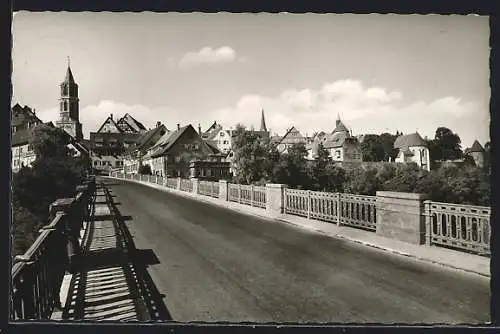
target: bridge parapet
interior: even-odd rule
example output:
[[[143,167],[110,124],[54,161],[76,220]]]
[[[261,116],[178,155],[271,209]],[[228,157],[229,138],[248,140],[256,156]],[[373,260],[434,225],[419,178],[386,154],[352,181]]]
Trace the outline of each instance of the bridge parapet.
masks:
[[[84,221],[88,218],[93,195],[95,191],[95,180],[92,179],[77,188],[77,195],[72,198],[58,199],[49,206],[50,218],[50,223],[42,227],[36,240],[24,254],[15,257],[11,273],[10,320],[49,319],[55,307],[60,308],[61,304],[59,293],[66,270],[71,270],[79,253],[79,244],[78,237]]]
[[[444,246],[483,255],[490,255],[490,207],[485,207],[427,201],[423,194],[396,192],[377,192],[377,196],[370,196],[340,193],[333,193],[291,189],[281,184],[268,184],[264,187],[229,183],[227,180],[219,180],[217,188],[213,183],[196,180],[186,180],[179,178],[170,178],[164,183],[168,189],[192,193],[196,196],[210,196],[226,202],[232,202],[264,209],[268,216],[274,218],[284,214],[292,215],[329,222],[370,231],[384,237],[418,245],[426,244],[430,246]],[[113,173],[109,176],[123,179],[127,177],[119,173]],[[218,188],[218,196],[214,191]]]

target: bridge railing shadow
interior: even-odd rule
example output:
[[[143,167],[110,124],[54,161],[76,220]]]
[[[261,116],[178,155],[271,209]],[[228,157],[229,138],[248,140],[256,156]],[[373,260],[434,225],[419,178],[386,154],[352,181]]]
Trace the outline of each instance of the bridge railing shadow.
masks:
[[[115,203],[109,189],[104,185],[103,189],[105,193],[107,204],[111,214],[100,216],[95,216],[90,226],[89,237],[81,263],[70,284],[68,299],[62,315],[63,320],[122,321],[166,321],[173,320],[163,300],[165,296],[160,293],[148,272],[148,267],[161,263],[152,249],[137,249],[125,221],[132,220],[131,216],[122,216]],[[107,239],[97,247],[90,248],[93,238]],[[95,222],[100,222],[101,229],[105,231],[98,236]]]

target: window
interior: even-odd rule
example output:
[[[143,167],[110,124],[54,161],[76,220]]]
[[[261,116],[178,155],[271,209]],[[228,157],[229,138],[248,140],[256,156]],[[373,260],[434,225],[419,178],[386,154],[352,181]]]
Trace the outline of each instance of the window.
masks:
[[[175,158],[175,162],[178,163],[181,161],[181,157],[180,156],[176,156]]]
[[[228,144],[228,141],[226,140],[225,139],[223,143],[225,144]]]
[[[98,161],[94,161],[94,166],[98,166]]]
[[[23,147],[19,147],[19,153],[20,155],[23,151]]]
[[[224,132],[220,132],[220,137],[224,137]]]

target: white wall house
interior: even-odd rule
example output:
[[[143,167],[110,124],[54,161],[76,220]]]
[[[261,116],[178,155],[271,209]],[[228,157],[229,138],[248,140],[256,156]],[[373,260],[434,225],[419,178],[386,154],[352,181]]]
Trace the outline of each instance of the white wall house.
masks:
[[[396,158],[395,157],[395,162],[400,163],[408,163],[412,162],[416,164],[423,169],[430,171],[430,157],[429,150],[425,142],[422,138],[418,133],[414,133],[407,135],[403,135],[397,138],[394,144],[394,148],[398,150],[398,154]]]

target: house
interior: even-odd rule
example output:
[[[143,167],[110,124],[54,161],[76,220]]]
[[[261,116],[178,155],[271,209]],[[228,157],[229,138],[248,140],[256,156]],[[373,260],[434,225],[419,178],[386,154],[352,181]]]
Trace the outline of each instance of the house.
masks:
[[[328,151],[329,155],[333,161],[343,163],[355,163],[362,162],[362,154],[360,144],[358,138],[351,135],[350,130],[344,125],[339,116],[336,121],[336,128],[329,134],[324,132],[320,132],[315,135],[311,144],[307,146],[309,160],[314,160],[317,156],[320,144]]]
[[[411,133],[413,134],[403,135],[397,137],[394,143],[394,149],[398,149],[398,153],[395,159],[395,162],[400,163],[408,163],[413,162],[423,169],[430,171],[430,157],[429,150],[426,143],[418,133]]]
[[[187,178],[191,176],[204,178],[203,169],[207,170],[210,169],[212,173],[218,176],[223,176],[228,173],[229,168],[229,164],[223,161],[223,156],[219,150],[202,138],[198,132],[190,125],[182,127],[178,123],[177,130],[166,134],[159,139],[156,144],[150,147],[143,158],[143,163],[150,165],[153,174],[162,176]]]
[[[17,171],[24,166],[29,167],[36,158],[30,144],[29,145],[32,130],[38,125],[43,123],[36,115],[34,110],[27,106],[22,107],[17,103],[12,107],[11,124],[11,131],[12,135],[11,139],[12,159],[11,165],[13,173]]]
[[[208,141],[212,145],[216,146],[220,152],[227,155],[231,151],[232,145],[232,135],[233,131],[231,130],[224,129],[223,126],[214,121],[214,122],[205,132],[201,133],[201,128],[199,125],[199,132],[204,140]]]
[[[167,129],[165,125],[158,122],[155,128],[141,134],[136,141],[126,152],[124,159],[124,173],[129,174],[137,174],[141,165],[148,165],[152,168],[151,156],[147,154],[155,145],[170,135],[171,131]]]
[[[92,167],[99,172],[107,172],[111,169],[118,168],[122,168],[124,164],[124,160],[123,156],[130,147],[136,144],[137,139],[144,133],[145,127],[128,114],[121,118],[116,123],[112,114],[109,115],[96,132],[91,132],[89,145],[91,153]]]
[[[12,118],[11,127],[12,135],[11,139],[12,155],[12,171],[16,172],[24,166],[27,167],[31,167],[32,163],[36,160],[36,156],[30,144],[30,142],[33,130],[38,126],[43,124],[51,127],[55,127],[53,123],[51,122],[44,123],[36,116],[35,111],[27,106],[22,107],[17,103],[12,109]],[[82,156],[89,157],[89,150],[78,140],[66,132],[63,132],[67,135],[69,142],[68,147],[75,157]]]
[[[484,165],[484,156],[485,150],[483,146],[476,140],[475,140],[473,144],[470,148],[465,149],[464,154],[466,156],[471,156],[475,162],[476,166],[481,167]]]
[[[298,129],[293,126],[292,127],[288,129],[284,136],[275,144],[279,153],[287,153],[288,149],[289,148],[293,146],[295,144],[297,144],[301,143],[305,145],[307,144],[307,138],[302,135],[299,131]]]

